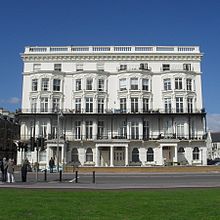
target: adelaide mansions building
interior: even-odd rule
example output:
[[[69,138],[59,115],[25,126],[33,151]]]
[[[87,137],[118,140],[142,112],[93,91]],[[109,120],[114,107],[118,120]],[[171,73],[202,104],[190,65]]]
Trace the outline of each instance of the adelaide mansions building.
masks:
[[[205,165],[207,160],[206,139],[206,113],[203,106],[201,82],[201,62],[202,54],[198,46],[75,46],[53,47],[36,46],[32,47],[25,47],[25,51],[21,55],[24,64],[23,69],[22,106],[19,116],[21,126],[20,133],[20,141],[27,147],[18,151],[17,163],[20,164],[26,156],[32,164],[38,160],[41,166],[46,166],[51,157],[61,164],[72,164],[76,163],[80,166],[138,166],[173,165]]]

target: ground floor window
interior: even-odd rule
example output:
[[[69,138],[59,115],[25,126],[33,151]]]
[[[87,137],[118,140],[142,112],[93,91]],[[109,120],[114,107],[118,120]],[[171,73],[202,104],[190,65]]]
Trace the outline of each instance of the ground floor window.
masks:
[[[185,151],[183,147],[180,147],[178,151],[178,153],[184,153]]]
[[[139,150],[136,148],[134,148],[132,152],[132,162],[139,162],[140,161],[139,158]]]
[[[147,162],[151,162],[154,161],[154,152],[152,148],[149,148],[147,151]]]
[[[39,154],[39,161],[46,161],[46,150],[42,151],[40,151]]]
[[[71,154],[71,161],[74,162],[78,162],[79,160],[78,156],[78,152],[77,148],[73,148]]]
[[[199,160],[199,148],[197,147],[196,146],[193,150],[193,160]]]
[[[86,162],[93,162],[93,153],[91,148],[87,148],[86,153]]]

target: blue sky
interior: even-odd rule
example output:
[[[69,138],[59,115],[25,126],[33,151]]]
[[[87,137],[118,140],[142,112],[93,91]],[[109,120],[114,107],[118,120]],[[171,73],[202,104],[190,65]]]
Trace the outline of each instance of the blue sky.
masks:
[[[218,98],[220,93],[220,78],[219,65],[220,57],[218,52],[220,51],[220,0],[214,0],[132,0],[83,0],[79,1],[75,0],[40,0],[36,1],[32,0],[9,0],[0,2],[0,47],[1,57],[0,62],[1,66],[0,93],[0,106],[13,111],[20,106],[22,78],[21,74],[22,70],[22,62],[19,54],[23,51],[25,46],[40,45],[153,45],[196,45],[200,46],[204,56],[202,63],[203,79],[203,87],[204,105],[208,113],[209,128],[216,130],[220,130],[220,102]]]

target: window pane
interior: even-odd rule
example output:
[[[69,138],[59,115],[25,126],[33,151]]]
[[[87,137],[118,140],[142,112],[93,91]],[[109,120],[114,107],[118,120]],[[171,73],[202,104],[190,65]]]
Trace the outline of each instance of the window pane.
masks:
[[[91,79],[87,79],[86,82],[86,90],[92,90],[92,86],[93,80]]]
[[[44,78],[42,79],[42,83],[41,87],[42,91],[48,91],[49,89],[49,79],[48,78]]]
[[[167,90],[165,91],[170,90],[171,90],[171,80],[169,77],[168,79],[164,79],[164,90]]]
[[[53,82],[53,91],[60,91],[60,79],[54,79]]]
[[[81,89],[81,79],[77,79],[76,82],[76,91],[80,91]]]
[[[32,82],[32,91],[37,91],[38,89],[38,80],[37,79],[33,79]]]
[[[131,90],[138,90],[138,78],[131,78],[130,82],[131,84]]]
[[[121,90],[126,90],[126,82],[127,84],[126,79],[120,79],[119,84],[120,90],[123,91]]]
[[[54,64],[54,69],[55,71],[59,71],[60,73],[61,69],[61,64]]]

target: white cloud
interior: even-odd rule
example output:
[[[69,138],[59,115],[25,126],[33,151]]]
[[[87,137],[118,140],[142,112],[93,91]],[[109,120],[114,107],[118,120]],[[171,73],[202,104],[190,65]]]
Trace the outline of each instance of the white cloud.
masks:
[[[20,99],[17,97],[12,97],[6,101],[8,102],[6,103],[13,104],[19,104],[20,103]]]
[[[215,131],[220,131],[220,114],[208,114],[207,117],[207,126],[208,130]]]

